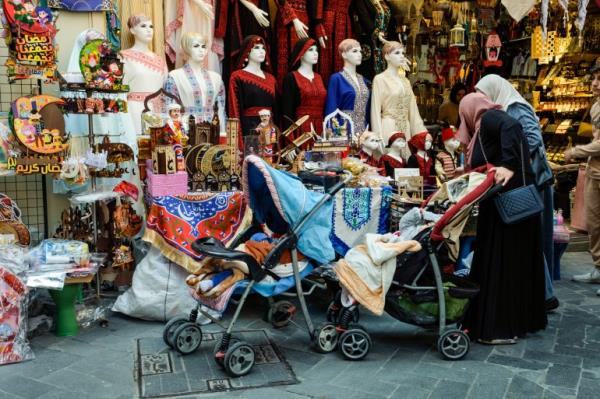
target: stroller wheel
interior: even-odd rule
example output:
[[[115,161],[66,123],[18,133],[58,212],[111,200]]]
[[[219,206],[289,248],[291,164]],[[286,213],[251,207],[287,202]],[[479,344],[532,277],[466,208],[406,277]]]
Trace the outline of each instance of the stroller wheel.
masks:
[[[334,324],[328,323],[323,323],[315,329],[313,336],[313,341],[317,351],[321,353],[329,353],[334,351],[337,347],[339,335]]]
[[[229,375],[233,377],[239,377],[247,374],[252,368],[255,362],[255,352],[252,346],[244,342],[236,342],[226,351],[224,359],[224,368]]]
[[[296,307],[291,302],[283,300],[285,301],[279,301],[274,303],[269,309],[267,317],[267,321],[271,323],[275,328],[281,328],[287,326],[291,321],[296,311]]]
[[[326,314],[326,320],[331,323],[339,324],[339,320],[340,314],[343,308],[341,301],[341,290],[336,295],[334,300],[329,304]],[[357,305],[352,311],[352,316],[351,321],[354,323],[358,323],[360,318],[359,309]]]
[[[164,328],[163,333],[163,340],[168,346],[172,348],[174,347],[173,340],[174,333],[177,328],[181,325],[190,320],[186,317],[180,317],[175,317],[168,321]]]
[[[173,340],[174,348],[180,353],[185,355],[194,352],[199,348],[202,341],[202,332],[200,326],[191,322],[186,322],[179,326],[175,331],[173,335]]]
[[[466,333],[460,330],[448,330],[441,335],[438,340],[438,350],[446,360],[460,360],[468,353],[470,346],[470,340]]]
[[[351,325],[349,329],[343,332],[340,336],[338,346],[344,357],[349,360],[362,360],[368,353],[372,345],[371,339],[369,335],[362,327],[354,325],[354,326]]]
[[[221,339],[217,340],[217,341],[213,350],[213,356],[215,360],[215,361],[219,366],[224,367],[224,361],[225,353],[229,347],[238,342],[240,342],[240,340],[232,337],[229,342],[228,346],[223,352],[222,350],[222,354],[219,354],[221,347],[222,341]]]

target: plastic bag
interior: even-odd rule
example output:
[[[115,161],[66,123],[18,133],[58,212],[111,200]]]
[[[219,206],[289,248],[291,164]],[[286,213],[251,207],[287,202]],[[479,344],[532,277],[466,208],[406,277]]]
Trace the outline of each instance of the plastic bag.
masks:
[[[25,285],[17,275],[13,273],[7,268],[0,266],[0,365],[19,362],[26,360],[34,359],[34,355],[27,340],[27,289]]]
[[[197,305],[189,292],[185,280],[189,273],[182,268],[166,259],[157,248],[151,247],[147,255],[140,261],[135,270],[131,288],[117,298],[112,310],[123,313],[129,316],[147,320],[153,320],[166,321],[177,315],[188,312]]]

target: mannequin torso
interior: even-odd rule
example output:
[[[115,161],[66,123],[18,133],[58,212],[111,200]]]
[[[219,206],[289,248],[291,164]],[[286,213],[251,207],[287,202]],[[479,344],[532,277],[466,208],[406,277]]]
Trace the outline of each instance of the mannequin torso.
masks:
[[[397,149],[391,148],[382,158],[383,164],[385,168],[386,175],[394,179],[394,169],[404,168],[407,164]]]

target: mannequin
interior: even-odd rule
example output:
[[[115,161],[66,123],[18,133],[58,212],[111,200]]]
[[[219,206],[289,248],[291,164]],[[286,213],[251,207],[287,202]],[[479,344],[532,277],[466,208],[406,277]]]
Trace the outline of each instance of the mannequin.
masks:
[[[329,82],[325,110],[325,115],[328,115],[338,109],[350,115],[354,125],[354,130],[349,133],[354,143],[357,139],[359,132],[363,132],[368,124],[367,119],[367,111],[369,107],[370,98],[369,83],[362,75],[358,74],[356,70],[357,66],[361,64],[362,60],[361,46],[355,39],[345,39],[340,44],[338,49],[342,59],[344,60],[344,67],[341,71],[332,75]]]
[[[258,36],[249,36],[244,40],[238,63],[238,69],[231,76],[229,84],[229,96],[228,100],[230,117],[240,119],[239,149],[243,151],[243,136],[254,134],[256,128],[260,122],[259,111],[263,109],[270,110],[273,116],[277,117],[276,102],[276,80],[272,75],[262,70],[262,64],[267,62],[267,51],[264,39]]]
[[[240,57],[240,52],[243,47],[243,42],[246,37],[252,35],[256,35],[264,38],[266,44],[269,42],[269,32],[270,18],[268,13],[269,7],[269,0],[220,0],[215,2],[215,21],[216,25],[214,34],[216,38],[222,38],[225,42],[225,55],[223,69],[223,73],[225,77],[225,81],[228,82],[227,78],[234,70],[238,69],[234,61]]]
[[[123,83],[129,85],[130,89],[127,97],[129,113],[132,119],[135,130],[138,135],[142,133],[141,124],[141,114],[144,108],[144,101],[147,96],[160,89],[163,85],[168,73],[165,61],[155,53],[151,52],[149,46],[153,38],[154,30],[152,23],[145,15],[137,15],[129,18],[127,25],[134,38],[134,44],[131,48],[119,52],[124,64],[124,76]]]
[[[420,173],[423,178],[424,185],[434,186],[436,182],[435,179],[435,173],[434,162],[429,153],[432,147],[432,136],[426,132],[422,132],[412,137],[409,141],[409,146],[412,153],[407,162],[407,168],[418,168]]]
[[[185,65],[181,68],[173,70],[169,74],[164,87],[166,91],[180,98],[188,115],[194,115],[196,122],[212,122],[215,104],[217,104],[221,135],[225,134],[226,117],[225,112],[225,88],[221,77],[218,73],[208,70],[204,67],[206,58],[209,52],[207,39],[198,33],[192,32],[185,32],[181,38],[181,48],[188,59]]]
[[[205,38],[208,51],[207,57],[203,61],[203,67],[214,72],[221,73],[221,62],[224,56],[224,46],[222,38],[215,38],[214,7],[215,0],[177,0],[165,2],[165,31],[166,53],[172,63],[178,68],[182,66],[189,55],[180,47],[181,37],[184,32],[196,32]]]
[[[338,50],[341,43],[345,38],[353,37],[352,30],[352,24],[349,10],[352,0],[323,0],[324,4],[323,11],[317,21],[316,33],[319,38],[319,43],[322,48],[322,57],[320,58],[319,71],[321,73],[323,80],[327,83],[331,75],[342,68],[344,64],[343,60],[339,57]]]
[[[124,23],[128,21],[131,17],[139,15],[145,15],[157,29],[154,32],[153,38],[149,46],[152,51],[162,57],[165,52],[165,42],[164,33],[162,27],[164,23],[164,1],[134,0],[112,0],[112,4],[116,4],[119,20]],[[121,48],[124,49],[131,47],[136,39],[127,30],[123,28],[120,33]],[[101,1],[105,3],[110,3],[103,0]]]
[[[322,133],[323,114],[327,93],[324,85],[321,76],[313,71],[314,66],[318,63],[319,56],[317,42],[313,39],[302,39],[296,43],[290,64],[290,69],[296,69],[287,74],[283,81],[283,91],[282,101],[283,127],[287,128],[294,121],[305,115],[309,115],[310,119],[298,129],[299,133],[308,132],[312,127],[318,134]]]
[[[360,147],[359,156],[360,160],[368,165],[375,167],[379,169],[380,175],[382,172],[383,164],[381,158],[381,140],[375,132],[366,131],[361,134],[359,141]]]
[[[460,145],[460,142],[456,136],[456,133],[453,127],[451,127],[442,129],[442,138],[445,150],[441,151],[436,155],[435,166],[436,173],[441,182],[445,182],[458,176],[463,171],[463,167],[458,167],[458,159],[456,151]]]
[[[396,132],[390,136],[387,144],[388,152],[382,158],[383,165],[385,169],[386,176],[391,177],[393,180],[395,176],[395,169],[403,168],[406,167],[406,162],[402,156],[402,152],[407,146],[405,134],[401,132]]]
[[[404,71],[409,71],[409,62],[404,53],[404,47],[400,42],[390,41],[383,46],[384,57],[387,63],[387,69],[374,77],[371,112],[371,128],[387,141],[393,132],[398,131],[404,132],[408,140],[416,134],[427,131],[420,116],[415,97],[412,90],[410,82],[404,75]],[[403,152],[404,157],[409,156],[406,148]]]

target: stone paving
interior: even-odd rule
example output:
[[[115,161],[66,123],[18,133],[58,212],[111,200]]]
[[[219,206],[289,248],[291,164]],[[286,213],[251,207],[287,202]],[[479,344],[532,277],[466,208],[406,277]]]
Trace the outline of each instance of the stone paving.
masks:
[[[599,285],[578,284],[568,281],[569,276],[591,268],[589,253],[567,253],[563,258],[563,280],[556,283],[556,291],[561,303],[560,309],[549,316],[549,325],[546,330],[532,335],[515,345],[493,347],[474,344],[465,360],[454,362],[441,360],[434,348],[435,337],[419,329],[402,324],[387,316],[379,318],[362,314],[361,322],[370,332],[375,345],[366,360],[358,362],[344,361],[338,353],[322,355],[311,350],[306,333],[293,327],[277,330],[269,329],[268,333],[284,354],[299,380],[299,384],[198,396],[194,397],[283,398],[487,398],[563,398],[600,399],[600,298],[594,294]],[[136,338],[162,336],[162,323],[135,320],[115,314],[111,316],[108,327],[92,327],[71,338],[59,338],[49,334],[31,340],[37,359],[24,363],[0,367],[0,398],[79,398],[131,398],[136,396],[133,362],[134,342]],[[261,320],[259,311],[245,311],[239,328],[268,329],[268,324]],[[216,331],[213,326],[205,331]]]

